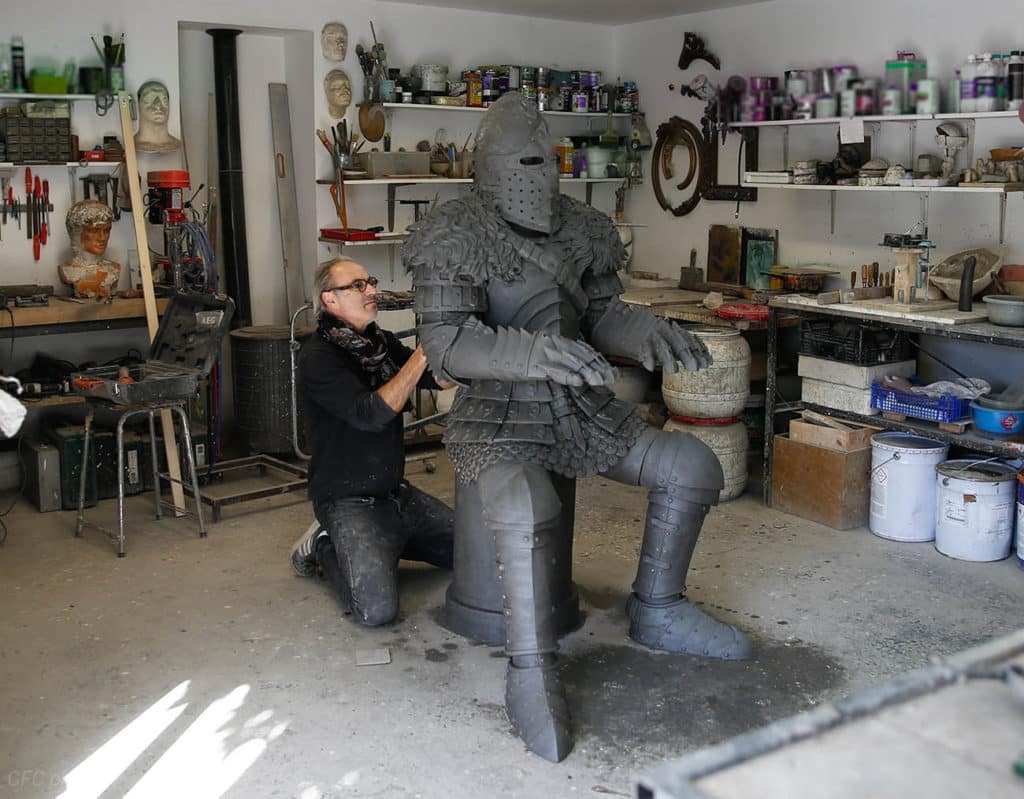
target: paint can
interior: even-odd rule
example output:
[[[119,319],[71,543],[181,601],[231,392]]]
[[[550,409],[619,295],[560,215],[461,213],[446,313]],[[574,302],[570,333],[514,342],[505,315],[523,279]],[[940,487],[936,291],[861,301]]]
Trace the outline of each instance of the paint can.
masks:
[[[858,68],[853,65],[837,65],[832,68],[833,93],[838,94],[850,87],[849,84],[858,77]]]
[[[677,416],[669,419],[662,428],[666,431],[676,431],[689,434],[706,444],[714,453],[722,468],[724,479],[724,486],[719,495],[719,501],[724,502],[737,498],[745,492],[748,478],[747,458],[748,444],[747,427],[736,417],[720,419],[701,419],[684,416]]]
[[[1017,558],[1019,567],[1024,569],[1024,470],[1021,470],[1018,474],[1017,505],[1017,522],[1016,526],[1017,546]]]
[[[979,461],[975,459],[948,460],[937,467],[936,486],[937,499],[935,548],[941,553],[960,560],[985,562],[1004,559],[1009,555],[1013,533],[1017,476],[1015,469],[1002,463]]]
[[[869,529],[877,536],[891,540],[907,542],[931,541],[935,538],[936,510],[936,490],[935,467],[947,458],[948,445],[932,439],[898,432],[883,432],[872,436],[872,457]]]
[[[882,115],[898,115],[902,113],[901,107],[902,101],[901,91],[897,88],[893,87],[889,87],[882,91]]]
[[[925,115],[930,114],[936,114],[940,112],[941,84],[938,79],[922,79],[917,82],[915,109],[917,114]]]
[[[815,102],[814,113],[816,118],[832,118],[836,116],[837,111],[837,107],[835,98],[829,95],[825,95],[817,98]]]
[[[875,113],[876,91],[874,87],[861,85],[855,89],[855,114],[859,116],[873,115]]]
[[[518,91],[521,86],[521,68],[517,65],[507,65],[505,69],[508,80],[508,91]]]
[[[843,117],[851,117],[855,115],[856,109],[856,92],[855,88],[848,88],[840,92],[839,115]]]

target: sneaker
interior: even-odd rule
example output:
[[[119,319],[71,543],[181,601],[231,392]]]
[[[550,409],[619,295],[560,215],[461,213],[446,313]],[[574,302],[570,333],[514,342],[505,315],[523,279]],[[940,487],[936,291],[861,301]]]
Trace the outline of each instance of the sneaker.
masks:
[[[327,537],[329,533],[315,520],[294,545],[291,557],[293,568],[299,576],[310,577],[315,576],[318,571],[316,555],[317,545],[322,537]]]

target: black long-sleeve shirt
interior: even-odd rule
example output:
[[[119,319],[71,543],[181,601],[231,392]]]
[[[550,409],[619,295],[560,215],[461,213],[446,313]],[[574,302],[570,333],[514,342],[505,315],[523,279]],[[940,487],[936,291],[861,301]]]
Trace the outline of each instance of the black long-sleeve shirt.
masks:
[[[403,429],[402,414],[394,412],[371,386],[370,377],[351,354],[314,333],[299,353],[299,393],[305,415],[307,445],[311,450],[309,496],[315,503],[353,496],[384,496],[398,487],[404,475]],[[384,330],[391,360],[400,368],[413,353],[391,333]],[[419,381],[419,388],[435,389],[439,386],[427,371]]]

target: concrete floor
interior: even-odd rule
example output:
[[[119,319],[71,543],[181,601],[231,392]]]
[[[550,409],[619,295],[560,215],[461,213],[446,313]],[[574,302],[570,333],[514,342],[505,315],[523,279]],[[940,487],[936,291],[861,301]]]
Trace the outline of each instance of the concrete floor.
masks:
[[[575,571],[587,618],[582,628],[563,639],[563,668],[576,728],[577,747],[565,762],[555,766],[528,754],[510,729],[503,711],[504,660],[497,649],[475,645],[444,630],[436,621],[448,577],[437,571],[412,567],[405,571],[401,618],[391,627],[365,631],[342,618],[324,583],[295,576],[289,564],[290,546],[312,517],[309,505],[279,498],[230,509],[203,541],[190,520],[151,520],[149,494],[129,500],[128,558],[119,561],[100,532],[75,540],[72,513],[39,514],[23,502],[5,519],[11,534],[0,550],[0,797],[100,796],[113,797],[507,797],[628,795],[631,773],[926,663],[929,655],[957,651],[1019,627],[1023,576],[1013,559],[993,564],[966,564],[940,556],[930,544],[891,544],[863,530],[840,532],[765,509],[752,494],[713,511],[689,577],[691,599],[754,636],[758,657],[748,663],[720,663],[650,652],[630,643],[622,610],[636,562],[645,493],[595,477],[579,484]],[[442,455],[435,475],[411,467],[412,482],[451,501],[453,473]],[[390,665],[355,666],[357,651],[390,647]],[[112,524],[116,503],[105,500],[89,516]]]

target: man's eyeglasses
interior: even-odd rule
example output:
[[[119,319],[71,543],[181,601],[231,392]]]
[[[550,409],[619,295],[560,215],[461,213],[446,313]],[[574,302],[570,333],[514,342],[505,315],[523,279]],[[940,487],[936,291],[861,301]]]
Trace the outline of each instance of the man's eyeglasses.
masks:
[[[365,279],[357,279],[346,285],[331,287],[323,290],[328,292],[339,291],[355,290],[360,293],[364,293],[368,287],[376,287],[380,281],[372,275]]]

